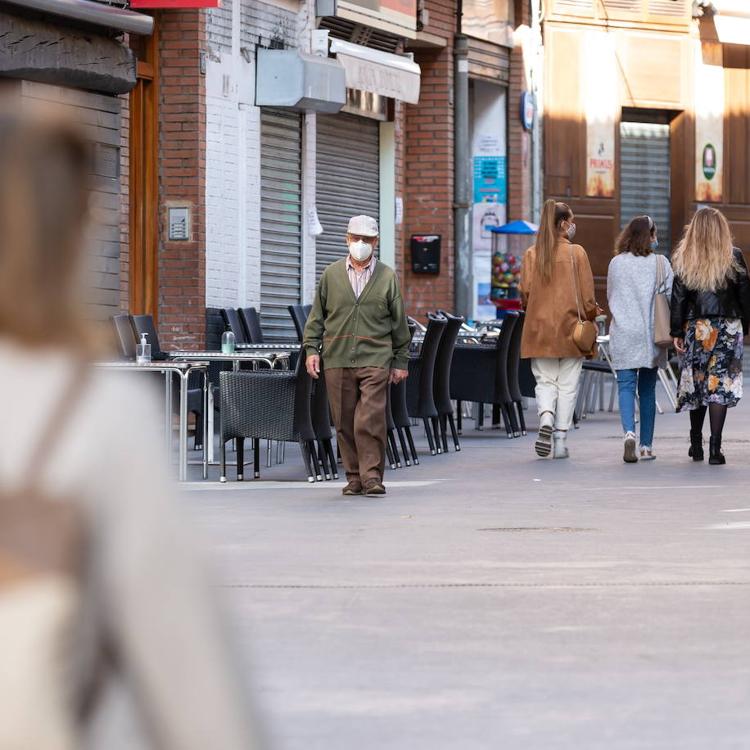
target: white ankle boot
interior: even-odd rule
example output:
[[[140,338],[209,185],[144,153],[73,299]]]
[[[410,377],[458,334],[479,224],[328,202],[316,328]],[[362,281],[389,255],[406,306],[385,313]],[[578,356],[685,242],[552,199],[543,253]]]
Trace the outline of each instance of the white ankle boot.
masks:
[[[564,459],[569,458],[569,452],[566,441],[567,435],[567,431],[558,431],[560,430],[554,432],[554,451],[553,455],[555,459]]]
[[[540,416],[540,425],[537,439],[535,445],[535,450],[538,456],[543,457],[548,457],[552,451],[552,439],[554,419],[554,415],[550,412],[543,412]]]

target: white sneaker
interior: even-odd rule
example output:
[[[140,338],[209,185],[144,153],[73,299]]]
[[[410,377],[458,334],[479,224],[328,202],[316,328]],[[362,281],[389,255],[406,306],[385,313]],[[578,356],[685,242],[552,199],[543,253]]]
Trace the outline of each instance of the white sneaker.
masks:
[[[627,432],[624,439],[624,447],[623,460],[627,463],[635,463],[638,461],[638,457],[636,453],[636,435],[632,432]]]
[[[549,456],[552,451],[552,439],[554,419],[554,415],[550,412],[545,412],[540,415],[540,425],[537,439],[535,443],[535,450],[538,456],[545,458]]]
[[[640,446],[640,461],[651,461],[656,459],[656,457],[653,453],[651,446]]]
[[[569,458],[569,452],[566,441],[567,435],[567,431],[555,431],[554,436],[554,450],[553,457],[556,459],[565,459]]]

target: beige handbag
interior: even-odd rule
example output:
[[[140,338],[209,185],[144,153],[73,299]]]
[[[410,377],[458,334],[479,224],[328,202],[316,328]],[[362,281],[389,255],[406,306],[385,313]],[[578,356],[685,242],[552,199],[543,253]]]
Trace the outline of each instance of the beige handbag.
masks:
[[[657,276],[656,289],[653,300],[654,344],[659,347],[668,347],[672,342],[672,338],[670,334],[671,327],[670,312],[670,303],[667,297],[665,285],[665,276],[664,259],[661,257],[657,257]]]
[[[575,344],[584,356],[592,354],[597,338],[598,333],[597,328],[594,322],[582,319],[581,308],[577,269],[573,255],[573,251],[571,246],[570,251],[571,266],[573,277],[578,319],[574,326],[572,337]]]

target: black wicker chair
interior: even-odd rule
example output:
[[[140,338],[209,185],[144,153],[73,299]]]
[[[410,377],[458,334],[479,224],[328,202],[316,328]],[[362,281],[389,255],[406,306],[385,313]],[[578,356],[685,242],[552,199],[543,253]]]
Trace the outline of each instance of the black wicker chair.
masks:
[[[244,326],[246,339],[249,344],[260,344],[264,343],[264,338],[260,322],[260,318],[257,311],[254,307],[239,308],[239,316]]]
[[[300,355],[295,372],[272,370],[225,372],[220,373],[220,403],[221,482],[226,482],[226,441],[237,439],[237,480],[242,481],[244,473],[244,440],[252,437],[254,456],[254,478],[260,477],[260,439],[299,443],[308,475],[308,481],[323,480],[315,448],[316,436],[312,420],[311,379],[306,371],[304,363],[305,357]]]
[[[447,321],[446,328],[441,338],[436,358],[434,382],[434,398],[438,413],[440,428],[440,438],[442,442],[443,452],[448,452],[447,428],[449,424],[454,444],[455,450],[460,451],[460,445],[453,414],[453,405],[450,393],[450,377],[452,361],[455,347],[459,332],[464,322],[464,318],[451,315],[443,311],[439,312]]]
[[[304,329],[308,317],[312,308],[312,305],[302,305],[296,304],[294,305],[289,305],[288,310],[292,319],[300,342],[302,342]]]
[[[236,344],[246,344],[250,343],[237,310],[233,308],[222,308],[221,313],[225,326],[225,330],[231,331],[234,335]]]
[[[409,360],[409,376],[406,381],[406,393],[409,416],[423,420],[431,455],[442,452],[442,447],[439,442],[439,425],[438,412],[434,398],[434,382],[435,364],[440,342],[448,323],[445,318],[428,315],[428,323],[420,355]]]
[[[131,317],[129,314],[119,314],[112,316],[113,326],[120,349],[121,354],[125,360],[135,360],[136,356],[136,347],[137,343]]]
[[[399,454],[396,440],[397,426],[394,418],[391,401],[392,401],[392,391],[391,386],[388,386],[386,396],[386,456],[391,469],[402,468],[401,458]],[[406,453],[405,458],[406,466],[411,464]]]
[[[312,381],[311,387],[312,391],[312,401],[311,408],[312,422],[317,444],[320,463],[326,479],[338,479],[338,473],[337,462],[332,443],[334,432],[332,425],[324,370],[320,371],[319,379]],[[305,358],[300,354],[300,360]]]

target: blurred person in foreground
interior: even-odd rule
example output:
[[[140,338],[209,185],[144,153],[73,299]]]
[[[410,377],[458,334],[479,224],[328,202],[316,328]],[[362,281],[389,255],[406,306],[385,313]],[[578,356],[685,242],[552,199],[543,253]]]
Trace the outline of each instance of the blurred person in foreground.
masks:
[[[80,748],[192,750],[246,750],[259,747],[235,655],[230,651],[224,622],[183,529],[154,417],[161,409],[132,376],[104,374],[86,363],[92,355],[80,306],[84,235],[88,203],[89,147],[72,124],[57,113],[12,114],[6,105],[0,112],[0,386],[5,395],[0,438],[0,705],[0,748],[18,750],[76,750]]]

